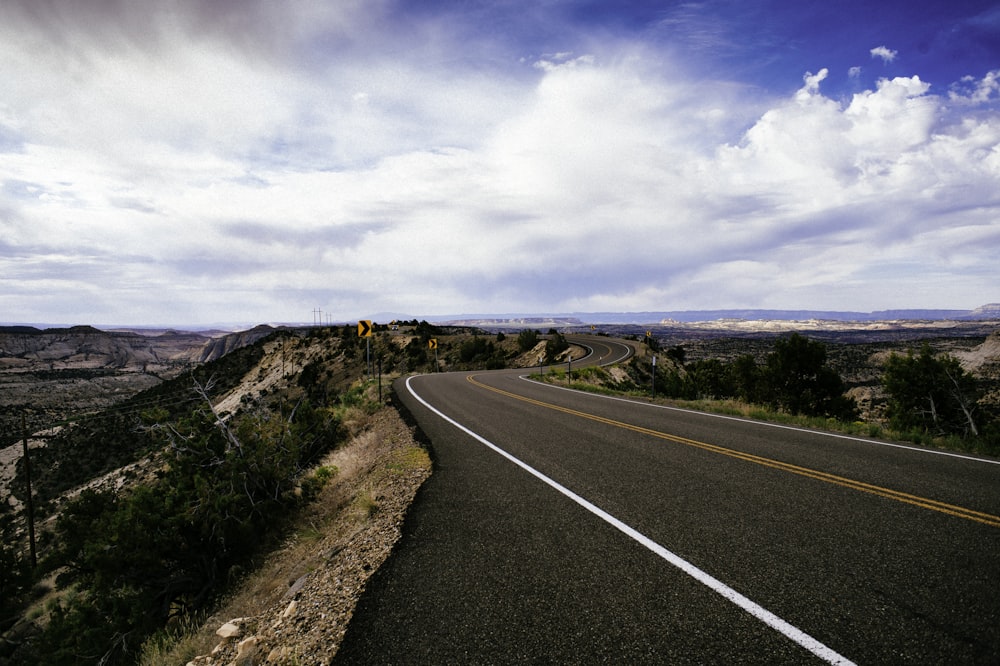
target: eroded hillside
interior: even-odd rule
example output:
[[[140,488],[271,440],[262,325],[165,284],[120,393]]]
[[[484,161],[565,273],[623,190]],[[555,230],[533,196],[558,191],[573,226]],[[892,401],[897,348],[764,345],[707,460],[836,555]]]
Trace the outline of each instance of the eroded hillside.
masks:
[[[104,647],[110,649],[109,663],[129,663],[143,637],[178,615],[204,611],[262,545],[280,538],[285,520],[296,516],[332,476],[316,469],[345,467],[344,460],[323,457],[362,436],[389,395],[390,377],[405,372],[504,365],[520,356],[515,342],[477,335],[475,331],[439,329],[415,323],[411,326],[381,327],[371,339],[359,338],[354,327],[281,330],[205,364],[196,364],[175,377],[65,425],[31,432],[31,466],[39,565],[34,575],[25,571],[24,507],[26,478],[22,459],[7,467],[17,473],[5,475],[4,557],[19,574],[5,586],[3,619],[20,610],[21,620],[12,625],[5,619],[5,653],[15,649],[38,662],[59,663]],[[97,626],[86,619],[95,612],[106,619]],[[7,448],[19,458],[20,445]]]
[[[271,327],[259,327],[246,331],[228,334],[220,332],[211,334],[174,331],[151,332],[103,331],[86,325],[71,328],[41,330],[29,327],[0,327],[0,448],[21,438],[21,420],[23,415],[30,432],[57,423],[66,418],[107,408],[145,390],[158,385],[197,365],[212,361],[274,333]]]

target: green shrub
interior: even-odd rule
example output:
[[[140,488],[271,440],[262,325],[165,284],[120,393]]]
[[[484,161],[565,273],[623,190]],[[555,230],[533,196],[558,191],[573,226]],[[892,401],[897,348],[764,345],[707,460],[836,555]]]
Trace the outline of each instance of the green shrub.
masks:
[[[517,343],[519,352],[522,353],[529,351],[537,345],[539,340],[539,335],[537,331],[529,329],[525,329],[520,332],[517,339]]]
[[[295,488],[302,471],[339,440],[339,424],[327,409],[316,410],[305,401],[296,407],[293,421],[279,414],[260,413],[240,418],[230,426],[224,425],[207,409],[198,409],[169,427],[153,431],[168,445],[167,466],[154,483],[140,486],[127,493],[85,491],[65,508],[56,525],[56,548],[47,556],[51,564],[65,567],[57,580],[61,588],[73,587],[79,591],[56,609],[42,639],[36,643],[31,658],[37,663],[75,663],[101,660],[105,663],[128,663],[148,636],[163,628],[172,617],[183,617],[204,608],[280,522],[276,519],[300,502]],[[321,467],[317,477],[329,479],[335,469]]]

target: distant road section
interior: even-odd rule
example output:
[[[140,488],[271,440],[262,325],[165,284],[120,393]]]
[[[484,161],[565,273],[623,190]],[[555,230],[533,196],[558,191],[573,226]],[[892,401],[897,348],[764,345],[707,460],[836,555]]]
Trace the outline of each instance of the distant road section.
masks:
[[[396,384],[396,392],[432,443],[436,471],[417,496],[397,551],[370,581],[336,659],[337,663],[928,663],[973,664],[1000,662],[1000,469],[999,461],[937,452],[693,412],[560,389],[525,379],[523,370],[417,376]],[[597,337],[574,336],[593,351],[583,364],[630,353],[627,345]]]
[[[611,365],[623,362],[635,354],[634,343],[595,336],[578,336],[570,335],[566,337],[568,342],[587,349],[589,353],[581,359],[572,359],[578,363],[584,365]]]

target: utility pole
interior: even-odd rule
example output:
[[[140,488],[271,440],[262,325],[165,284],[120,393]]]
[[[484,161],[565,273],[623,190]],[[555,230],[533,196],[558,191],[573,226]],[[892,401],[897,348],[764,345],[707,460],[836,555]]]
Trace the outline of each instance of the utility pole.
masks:
[[[30,555],[33,569],[37,567],[37,558],[35,540],[34,519],[32,493],[30,470],[30,462],[28,440],[28,436],[25,413],[22,409],[23,454],[25,475],[27,490],[25,507],[28,526]]]

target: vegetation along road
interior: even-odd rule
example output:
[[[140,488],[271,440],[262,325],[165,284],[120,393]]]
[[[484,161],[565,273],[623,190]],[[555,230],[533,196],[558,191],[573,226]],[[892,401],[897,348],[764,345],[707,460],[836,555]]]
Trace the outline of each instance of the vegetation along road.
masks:
[[[407,520],[399,548],[371,580],[336,659],[338,663],[579,662],[655,663],[998,663],[1000,657],[1000,466],[997,461],[698,413],[562,389],[528,380],[524,370],[416,376],[398,385],[396,391],[432,443],[436,471],[421,490]],[[596,348],[589,362],[610,357]]]

